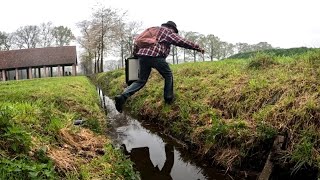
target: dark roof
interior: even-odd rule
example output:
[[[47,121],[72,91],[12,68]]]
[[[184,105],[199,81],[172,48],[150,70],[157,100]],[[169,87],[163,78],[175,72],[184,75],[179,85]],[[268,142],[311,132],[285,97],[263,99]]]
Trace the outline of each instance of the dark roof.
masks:
[[[10,69],[15,68],[32,67],[51,66],[64,65],[68,65],[77,64],[77,60],[76,47],[74,46],[63,46],[61,47],[52,47],[40,48],[24,49],[18,50],[0,51],[0,69]]]

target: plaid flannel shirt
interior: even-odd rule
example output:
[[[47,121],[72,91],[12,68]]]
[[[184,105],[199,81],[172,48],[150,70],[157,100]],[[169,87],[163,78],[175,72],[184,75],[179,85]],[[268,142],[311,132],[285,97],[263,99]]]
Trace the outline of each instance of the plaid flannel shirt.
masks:
[[[138,48],[135,44],[133,54],[136,56],[142,56],[161,57],[165,57],[165,58],[169,55],[170,51],[171,44],[181,47],[189,49],[191,49],[199,51],[201,50],[200,46],[190,41],[183,38],[176,33],[171,29],[166,27],[158,27],[160,28],[158,36],[158,43],[155,45],[150,47],[144,48]]]

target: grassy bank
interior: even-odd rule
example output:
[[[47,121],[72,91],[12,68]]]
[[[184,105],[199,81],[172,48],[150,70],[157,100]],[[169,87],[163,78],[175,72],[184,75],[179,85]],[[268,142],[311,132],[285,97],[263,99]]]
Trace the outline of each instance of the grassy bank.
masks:
[[[234,59],[215,62],[207,62],[191,63],[172,66],[174,81],[176,101],[170,106],[164,104],[163,95],[163,86],[164,82],[157,72],[153,71],[148,83],[143,89],[130,98],[126,106],[129,111],[146,119],[157,122],[166,127],[166,131],[187,142],[195,144],[199,147],[198,153],[206,157],[211,157],[216,163],[228,168],[248,169],[261,171],[276,135],[281,134],[285,135],[285,142],[281,151],[277,152],[277,156],[272,158],[277,167],[295,175],[310,169],[314,173],[320,168],[320,121],[320,55],[319,51],[314,51],[293,58],[289,57],[276,57],[265,54],[258,54],[250,60]],[[98,84],[111,97],[122,92],[125,87],[124,80],[124,69],[100,74],[93,77],[93,81]]]
[[[134,179],[138,178],[132,168],[132,163],[125,158],[122,154],[111,146],[110,141],[103,134],[105,127],[105,117],[99,106],[99,100],[95,87],[84,77],[65,77],[61,78],[49,78],[19,81],[0,82],[0,179],[126,179],[130,178]],[[86,121],[82,126],[74,126],[73,123],[77,119],[82,119]]]

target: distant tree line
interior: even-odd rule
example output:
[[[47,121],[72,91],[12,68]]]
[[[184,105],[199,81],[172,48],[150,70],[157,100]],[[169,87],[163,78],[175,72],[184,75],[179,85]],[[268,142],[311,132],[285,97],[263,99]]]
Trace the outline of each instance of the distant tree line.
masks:
[[[0,30],[0,50],[26,49],[33,48],[37,48],[55,46],[62,46],[69,45],[71,41],[75,39],[75,38],[70,28],[62,26],[55,26],[50,22],[46,22],[48,23],[43,23],[39,25],[31,25],[23,26],[19,28],[14,32],[8,33]]]
[[[177,64],[182,62],[195,61],[193,62],[199,61],[211,60],[209,61],[224,59],[228,57],[237,53],[241,53],[260,50],[270,49],[274,48],[266,42],[260,42],[256,44],[240,43],[233,44],[221,40],[219,37],[212,34],[205,35],[194,32],[187,32],[181,31],[180,35],[185,38],[195,42],[201,45],[205,49],[205,53],[203,56],[195,51],[181,48],[177,47],[173,47],[171,51],[172,63]]]

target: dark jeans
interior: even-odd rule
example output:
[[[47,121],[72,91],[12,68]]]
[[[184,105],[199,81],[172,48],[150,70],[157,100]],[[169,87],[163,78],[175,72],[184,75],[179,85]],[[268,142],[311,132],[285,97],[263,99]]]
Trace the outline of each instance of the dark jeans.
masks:
[[[160,57],[139,57],[139,63],[140,67],[139,76],[139,80],[133,82],[130,86],[126,88],[122,94],[122,96],[126,99],[141,89],[146,83],[150,75],[152,67],[153,68],[154,68],[161,74],[165,81],[164,86],[164,98],[167,102],[173,99],[173,77],[172,72],[168,64],[165,59],[166,58]]]

